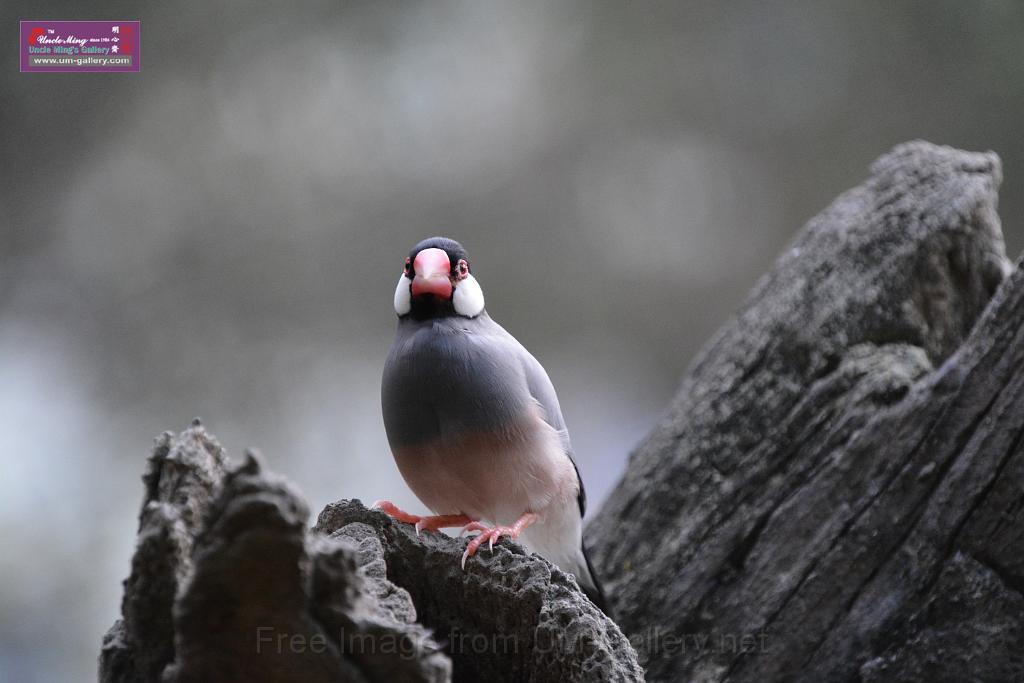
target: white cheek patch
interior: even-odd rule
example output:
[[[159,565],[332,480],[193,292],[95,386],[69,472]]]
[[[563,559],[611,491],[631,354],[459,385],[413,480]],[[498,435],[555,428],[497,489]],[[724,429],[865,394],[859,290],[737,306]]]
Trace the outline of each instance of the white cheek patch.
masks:
[[[479,284],[472,275],[468,274],[464,279],[457,282],[453,296],[453,302],[455,310],[458,314],[467,317],[475,317],[483,311],[485,302],[483,293]],[[397,307],[397,294],[396,296],[396,309]]]
[[[394,294],[394,308],[396,313],[400,316],[408,314],[411,310],[411,287],[412,281],[403,273],[400,278]]]

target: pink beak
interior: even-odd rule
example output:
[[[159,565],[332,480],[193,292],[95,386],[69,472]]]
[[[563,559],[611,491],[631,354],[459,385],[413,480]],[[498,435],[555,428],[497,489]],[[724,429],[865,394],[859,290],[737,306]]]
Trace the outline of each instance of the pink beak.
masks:
[[[436,248],[429,248],[419,252],[414,260],[413,264],[415,275],[411,288],[411,294],[415,297],[423,295],[433,295],[443,299],[448,299],[452,296],[453,288],[450,276],[451,265],[449,257],[444,250]]]

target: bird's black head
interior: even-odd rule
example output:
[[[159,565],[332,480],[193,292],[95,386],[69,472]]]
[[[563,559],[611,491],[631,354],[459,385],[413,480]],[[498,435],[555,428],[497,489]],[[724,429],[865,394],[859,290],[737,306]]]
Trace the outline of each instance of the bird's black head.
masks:
[[[394,307],[400,318],[422,319],[457,315],[473,319],[484,310],[484,297],[479,284],[472,275],[467,253],[461,244],[454,240],[443,237],[433,237],[421,241],[409,252],[395,292]]]

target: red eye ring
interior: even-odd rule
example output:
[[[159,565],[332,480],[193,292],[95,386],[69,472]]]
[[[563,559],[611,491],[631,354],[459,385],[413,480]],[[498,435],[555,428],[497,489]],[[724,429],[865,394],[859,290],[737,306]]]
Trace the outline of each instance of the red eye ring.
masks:
[[[412,262],[410,257],[405,258],[404,274],[410,277],[412,276],[413,268]]]
[[[460,259],[457,264],[456,269],[456,275],[459,280],[465,279],[469,274],[469,267],[468,262],[464,259]]]

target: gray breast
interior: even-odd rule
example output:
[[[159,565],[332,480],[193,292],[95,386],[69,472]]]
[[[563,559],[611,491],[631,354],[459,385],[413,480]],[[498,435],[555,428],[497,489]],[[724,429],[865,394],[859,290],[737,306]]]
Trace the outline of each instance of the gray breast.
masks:
[[[517,343],[485,314],[475,319],[451,318],[417,321],[409,319],[400,321],[394,342],[385,365],[382,381],[382,404],[385,426],[392,449],[434,442],[489,430],[496,431],[522,417],[532,401]]]

